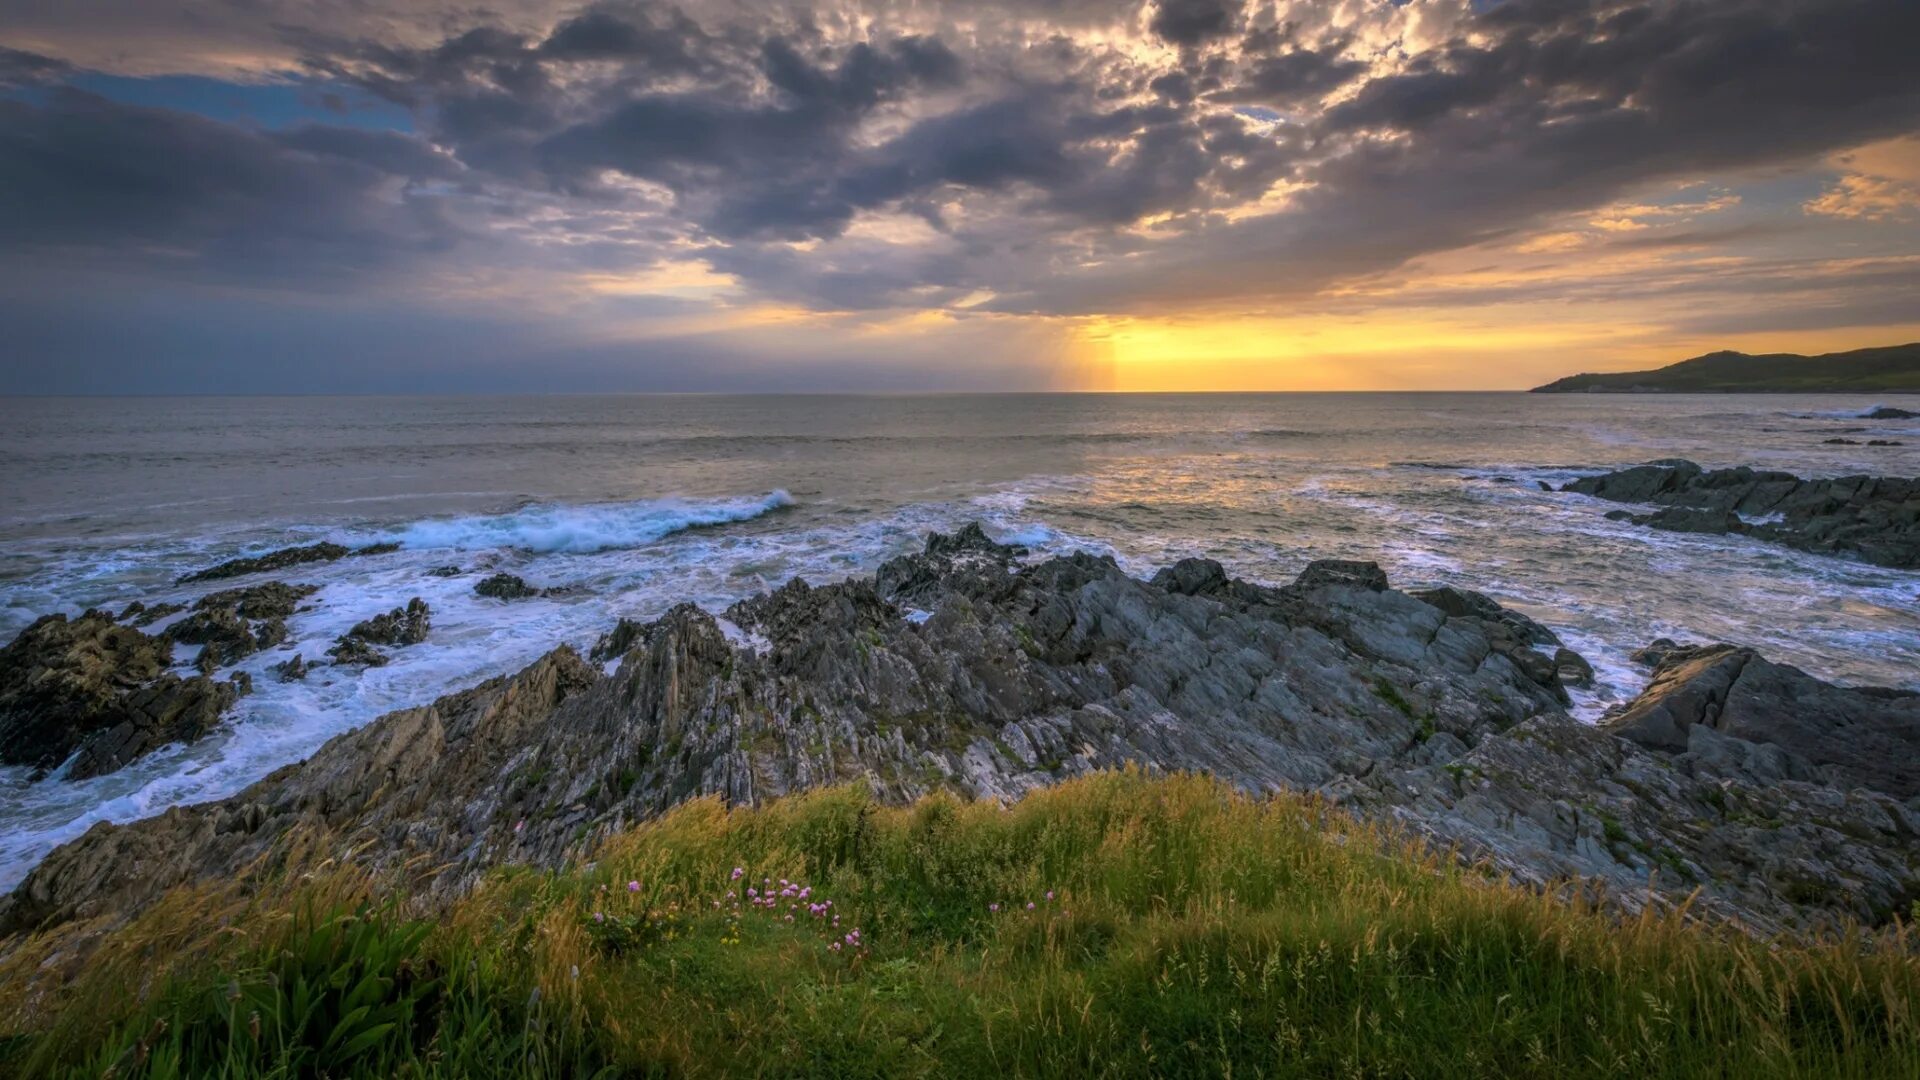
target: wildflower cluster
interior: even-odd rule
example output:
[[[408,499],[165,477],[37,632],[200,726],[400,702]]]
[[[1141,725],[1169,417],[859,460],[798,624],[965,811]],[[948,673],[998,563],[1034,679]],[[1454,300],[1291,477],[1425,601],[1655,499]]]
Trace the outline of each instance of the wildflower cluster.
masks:
[[[1047,917],[1064,917],[1069,913],[1063,908],[1055,908],[1056,892],[1051,889],[1045,891],[1042,901],[1038,902],[1029,900],[1022,904],[1004,905],[998,901],[987,904],[989,915],[999,915],[1004,911],[1009,915],[1022,913],[1035,914],[1043,914]]]
[[[624,900],[602,883],[595,889],[595,902],[588,926],[589,934],[606,954],[615,955],[659,941],[674,941],[689,932],[684,923],[686,913],[678,899],[646,895],[640,880],[630,880],[624,886]]]
[[[749,884],[744,867],[734,867],[728,878],[729,889],[706,904],[709,911],[725,918],[719,941],[726,945],[740,945],[744,918],[757,917],[793,926],[813,925],[827,937],[826,949],[832,953],[865,955],[868,947],[858,927],[843,928],[833,900],[817,897],[812,886],[785,878],[763,877],[758,884]],[[596,905],[590,916],[589,932],[605,951],[616,953],[657,940],[669,941],[690,931],[681,928],[681,906],[677,900],[659,904],[658,898],[644,897],[642,883],[637,880],[626,883],[627,911],[608,910],[616,906],[603,883],[596,891]]]

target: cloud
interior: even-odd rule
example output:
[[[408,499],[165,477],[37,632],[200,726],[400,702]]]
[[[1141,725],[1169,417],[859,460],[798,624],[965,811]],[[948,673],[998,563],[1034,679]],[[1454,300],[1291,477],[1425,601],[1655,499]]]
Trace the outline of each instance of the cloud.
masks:
[[[1851,150],[1832,159],[1833,167],[1846,171],[1821,194],[1803,204],[1803,209],[1810,214],[1855,220],[1881,222],[1901,222],[1920,219],[1920,136],[1905,136]]]
[[[572,311],[596,281],[681,265],[718,282],[698,294],[718,314],[768,302],[816,312],[961,312],[1046,319],[1304,305],[1436,255],[1505,242],[1537,260],[1610,251],[1811,244],[1757,219],[1903,221],[1917,206],[1910,128],[1920,111],[1919,7],[1908,0],[1543,0],[1310,3],[1299,0],[1051,0],[853,0],[774,6],[736,0],[383,4],[377,0],[156,0],[65,15],[27,0],[0,0],[35,51],[0,48],[0,288],[21,289],[50,264],[77,281],[157,280],[260,291],[363,290],[430,301],[511,297],[549,311]],[[412,116],[406,133],[311,123],[273,131],[95,96],[69,85],[92,68],[163,62],[177,69],[298,83],[324,95],[367,94]],[[1823,163],[1833,181],[1818,195],[1750,196],[1737,189],[1755,175]]]
[[[74,70],[72,65],[64,61],[21,50],[0,46],[0,89],[28,87],[54,82],[71,75]]]

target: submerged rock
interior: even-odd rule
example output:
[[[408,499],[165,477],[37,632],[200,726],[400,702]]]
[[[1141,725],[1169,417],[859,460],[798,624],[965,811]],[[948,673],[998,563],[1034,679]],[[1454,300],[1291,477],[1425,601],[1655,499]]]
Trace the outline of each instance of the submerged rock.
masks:
[[[1739,468],[1708,471],[1689,461],[1672,459],[1576,480],[1561,489],[1618,502],[1653,504],[1664,508],[1650,515],[1629,515],[1638,524],[1674,531],[1740,534],[1817,553],[1846,553],[1879,565],[1901,568],[1920,568],[1920,480],[1859,476],[1804,481],[1790,473]]]
[[[1913,411],[1895,407],[1881,406],[1862,414],[1861,418],[1873,420],[1902,419],[1911,419],[1920,418],[1920,412]]]
[[[384,554],[400,550],[398,543],[382,543],[356,548],[328,542],[319,542],[314,544],[280,549],[261,556],[237,558],[181,577],[177,583],[185,584],[236,577],[278,570],[313,562],[334,561],[345,557]]]
[[[79,752],[68,775],[76,780],[112,771],[158,746],[177,741],[193,741],[214,725],[235,698],[235,687],[199,676],[183,679],[168,670],[172,662],[171,642],[118,624],[106,612],[90,611],[73,620],[55,614],[36,621],[0,652],[0,762],[46,771]]]
[[[373,646],[380,645],[403,647],[424,641],[431,627],[431,613],[429,605],[419,597],[414,597],[405,606],[359,622],[337,640],[328,653],[338,665],[383,666],[390,659]]]
[[[539,589],[529,585],[516,575],[501,572],[493,575],[476,584],[474,591],[477,595],[500,600],[512,600],[536,597],[541,594]]]
[[[295,654],[291,659],[273,665],[271,669],[281,682],[291,682],[304,680],[310,669],[301,654]]]

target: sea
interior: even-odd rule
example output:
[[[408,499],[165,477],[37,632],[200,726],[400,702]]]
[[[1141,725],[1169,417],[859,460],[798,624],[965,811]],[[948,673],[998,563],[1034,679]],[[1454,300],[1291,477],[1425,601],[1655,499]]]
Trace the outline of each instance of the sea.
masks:
[[[1859,420],[1877,401],[1855,396],[1376,394],[0,398],[0,642],[46,613],[186,600],[241,581],[182,586],[175,579],[228,558],[317,541],[400,544],[398,552],[290,568],[275,578],[320,586],[283,646],[241,662],[256,687],[214,735],[83,782],[0,767],[0,889],[10,888],[51,849],[102,820],[123,821],[230,794],[374,717],[519,668],[564,641],[584,649],[621,617],[648,619],[685,600],[714,611],[797,576],[818,584],[861,574],[971,520],[1038,557],[1080,549],[1110,555],[1136,576],[1190,555],[1214,558],[1245,580],[1283,584],[1318,557],[1374,559],[1402,589],[1448,584],[1482,591],[1548,625],[1596,665],[1600,684],[1576,697],[1575,714],[1595,720],[1645,685],[1629,654],[1655,638],[1744,643],[1829,681],[1920,689],[1920,575],[1736,538],[1663,533],[1604,518],[1617,505],[1546,489],[1606,468],[1664,458],[1790,470],[1805,476],[1920,474],[1920,420]],[[299,652],[313,661],[351,624],[420,596],[432,606],[431,636],[372,670],[319,667],[302,682],[280,683],[267,668]],[[500,570],[557,593],[512,603],[476,597],[474,583]],[[183,674],[197,650],[178,649]]]

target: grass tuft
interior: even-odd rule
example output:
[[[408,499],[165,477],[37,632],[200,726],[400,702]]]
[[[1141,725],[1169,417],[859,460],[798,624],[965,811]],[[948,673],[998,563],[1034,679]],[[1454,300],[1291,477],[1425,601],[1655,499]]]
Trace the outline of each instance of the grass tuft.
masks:
[[[935,796],[903,808],[881,807],[855,787],[817,791],[746,811],[700,800],[607,841],[595,862],[555,874],[507,868],[431,920],[409,917],[401,893],[341,870],[309,872],[268,901],[222,901],[211,937],[186,900],[171,900],[112,935],[75,976],[16,998],[0,1070],[31,1076],[980,1076],[1920,1076],[1920,961],[1907,928],[1814,941],[1763,941],[1671,914],[1627,918],[1490,879],[1299,795],[1252,799],[1203,777],[1150,778],[1134,772],[1078,778],[1004,807]],[[6,982],[54,954],[31,940],[0,966]]]

